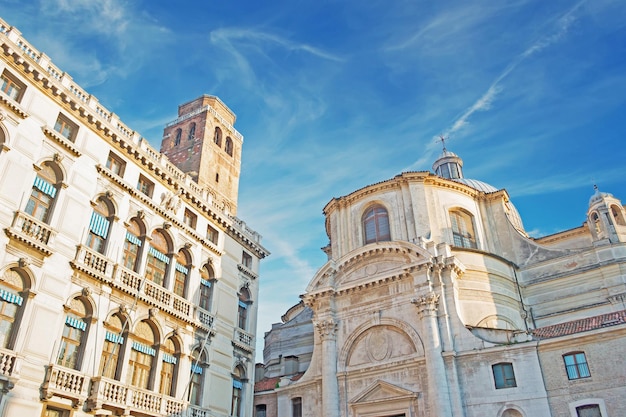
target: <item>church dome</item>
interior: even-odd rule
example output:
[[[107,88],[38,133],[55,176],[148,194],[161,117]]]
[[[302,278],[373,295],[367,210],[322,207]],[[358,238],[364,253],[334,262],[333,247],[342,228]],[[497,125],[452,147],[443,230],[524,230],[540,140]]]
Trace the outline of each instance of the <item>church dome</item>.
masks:
[[[467,185],[477,190],[482,192],[489,193],[499,191],[496,187],[481,181],[472,179],[462,178],[454,178],[453,181]]]
[[[589,201],[589,206],[591,206],[600,201],[608,197],[609,198],[614,198],[612,194],[604,192],[601,192],[597,186],[598,185],[594,185],[595,192],[591,197]]]

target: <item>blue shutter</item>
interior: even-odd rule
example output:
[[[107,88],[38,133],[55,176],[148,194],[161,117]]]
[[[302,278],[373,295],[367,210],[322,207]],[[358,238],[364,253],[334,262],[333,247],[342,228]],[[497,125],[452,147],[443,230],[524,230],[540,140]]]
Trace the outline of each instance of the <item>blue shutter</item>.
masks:
[[[38,189],[42,192],[48,195],[52,198],[56,198],[55,197],[57,190],[54,186],[42,178],[38,176],[36,176],[33,186]]]
[[[161,261],[168,264],[170,260],[168,256],[162,253],[153,247],[151,245],[149,248],[149,254]]]
[[[66,320],[65,323],[71,327],[75,328],[79,330],[84,331],[86,330],[86,325],[88,324],[82,320],[72,316],[67,315],[69,316],[66,316]]]
[[[90,222],[90,230],[95,234],[105,239],[107,238],[110,221],[98,213],[94,211],[92,214]]]
[[[24,299],[20,296],[11,292],[7,291],[3,289],[0,289],[0,299],[1,299],[7,302],[21,306]]]
[[[106,331],[105,335],[105,339],[111,342],[119,344],[123,344],[124,340],[123,336],[119,335],[120,334],[113,333],[109,331]]]
[[[175,265],[175,269],[180,272],[186,275],[188,274],[188,268],[183,265],[182,265],[177,262]]]
[[[156,352],[152,347],[133,341],[132,345],[132,349],[151,356],[155,356]]]
[[[140,239],[134,235],[129,232],[127,232],[126,236],[126,240],[135,245],[140,246],[142,245],[142,243]]]

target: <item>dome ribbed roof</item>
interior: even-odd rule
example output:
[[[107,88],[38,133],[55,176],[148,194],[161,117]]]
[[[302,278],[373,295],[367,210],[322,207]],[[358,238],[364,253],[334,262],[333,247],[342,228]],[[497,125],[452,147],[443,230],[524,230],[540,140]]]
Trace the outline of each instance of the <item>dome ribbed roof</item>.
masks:
[[[464,178],[455,178],[457,179],[452,179],[453,181],[467,185],[477,190],[482,192],[489,193],[499,191],[496,187],[481,181],[472,179]]]

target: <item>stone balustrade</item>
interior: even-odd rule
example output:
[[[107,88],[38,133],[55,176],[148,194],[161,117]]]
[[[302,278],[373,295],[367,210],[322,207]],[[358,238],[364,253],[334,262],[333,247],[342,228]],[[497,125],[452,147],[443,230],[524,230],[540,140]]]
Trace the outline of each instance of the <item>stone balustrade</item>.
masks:
[[[0,380],[9,380],[9,390],[13,384],[19,377],[19,366],[20,362],[15,352],[4,348],[0,348]]]
[[[41,399],[46,400],[50,398],[54,395],[70,399],[75,407],[83,403],[88,395],[89,378],[80,372],[72,369],[66,368],[59,365],[51,364],[46,367],[46,373],[41,391]]]
[[[51,226],[21,211],[16,211],[13,222],[10,228],[5,229],[8,235],[38,250],[46,255],[51,255],[53,242],[56,232]]]
[[[104,408],[108,409],[119,410],[125,413],[134,412],[145,414],[172,417],[186,417],[190,411],[187,408],[188,403],[166,395],[124,384],[118,381],[103,377],[97,377],[92,379],[91,389],[87,403],[88,409],[92,411],[99,410]]]
[[[241,329],[235,329],[234,333],[234,338],[233,342],[238,346],[250,352],[252,351],[254,342],[254,338],[252,334],[248,333]]]

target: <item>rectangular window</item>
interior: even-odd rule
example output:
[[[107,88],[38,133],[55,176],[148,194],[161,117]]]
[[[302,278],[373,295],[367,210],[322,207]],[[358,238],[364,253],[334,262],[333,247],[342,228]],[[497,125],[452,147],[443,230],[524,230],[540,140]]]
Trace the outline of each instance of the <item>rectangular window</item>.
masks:
[[[69,417],[70,415],[70,410],[68,409],[59,408],[48,405],[47,406],[46,404],[45,409],[43,416],[46,417]]]
[[[242,254],[242,263],[246,268],[251,269],[252,267],[252,256],[248,253],[244,251]]]
[[[590,377],[590,373],[584,352],[573,353],[567,354],[563,356],[568,377],[571,380]]]
[[[301,397],[297,397],[292,399],[292,417],[302,417],[302,399]]]
[[[144,194],[149,197],[152,197],[154,186],[154,184],[142,175],[140,175],[139,178],[137,185],[137,189]]]
[[[2,74],[0,81],[0,90],[10,97],[10,98],[19,103],[21,100],[26,87],[24,83],[20,82],[16,77],[9,73],[5,70]]]
[[[68,141],[74,142],[75,140],[78,129],[78,126],[67,118],[67,117],[62,114],[59,114],[55,124],[54,128],[61,136],[65,137]]]
[[[495,388],[498,389],[517,387],[516,383],[513,367],[511,363],[500,363],[492,366],[493,376],[494,374]]]
[[[195,214],[188,209],[185,209],[184,214],[183,222],[187,225],[192,228],[196,228],[197,217]]]
[[[577,407],[576,406],[577,417],[602,417],[601,411],[599,405],[597,404],[591,404],[589,405],[585,405]]]
[[[110,152],[106,162],[106,168],[112,172],[120,177],[123,177],[126,163],[120,158],[116,155]]]
[[[257,405],[255,409],[255,417],[266,417],[266,405]]]
[[[219,233],[216,229],[209,225],[207,228],[207,239],[213,243],[216,244],[218,243]]]

